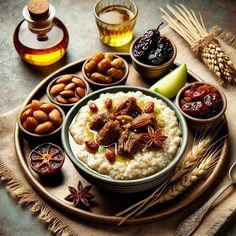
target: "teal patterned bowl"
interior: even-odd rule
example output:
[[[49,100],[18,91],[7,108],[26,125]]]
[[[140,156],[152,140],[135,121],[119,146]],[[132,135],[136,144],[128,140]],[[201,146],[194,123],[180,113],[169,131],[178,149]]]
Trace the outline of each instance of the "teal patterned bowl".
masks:
[[[159,94],[151,91],[147,89],[137,87],[129,86],[115,86],[113,87],[105,88],[92,93],[82,99],[70,110],[65,119],[62,129],[62,143],[65,150],[69,158],[81,176],[93,184],[108,191],[114,192],[125,193],[138,192],[146,190],[151,188],[159,184],[163,181],[170,175],[177,164],[181,158],[185,150],[187,143],[188,131],[185,119],[179,110],[171,101]],[[108,176],[99,173],[86,166],[75,156],[72,138],[69,132],[69,127],[80,108],[88,103],[89,100],[94,100],[98,98],[102,93],[115,93],[120,91],[124,92],[133,91],[140,91],[144,94],[150,96],[163,100],[172,110],[174,110],[179,123],[182,134],[182,141],[180,146],[177,152],[169,164],[165,168],[158,172],[150,176],[138,179],[130,180],[115,180]]]

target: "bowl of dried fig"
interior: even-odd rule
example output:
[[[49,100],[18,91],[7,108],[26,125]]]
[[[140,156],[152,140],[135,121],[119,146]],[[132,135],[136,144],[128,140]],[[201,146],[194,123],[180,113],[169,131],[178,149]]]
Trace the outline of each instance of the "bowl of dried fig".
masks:
[[[43,141],[51,141],[57,139],[55,138],[60,138],[60,134],[63,121],[64,121],[65,117],[64,111],[58,106],[52,103],[48,102],[44,102],[37,100],[32,100],[29,104],[22,108],[21,109],[18,116],[18,124],[20,131],[25,139],[31,142],[35,143]]]
[[[90,92],[90,88],[88,83],[82,78],[76,75],[72,74],[66,74],[58,77],[54,79],[48,84],[46,92],[48,97],[51,102],[59,106],[65,111],[67,111],[76,103]]]
[[[93,88],[101,88],[125,84],[126,81],[129,73],[129,67],[127,62],[121,57],[112,53],[106,53],[98,52],[84,62],[82,69],[82,72],[85,79]]]

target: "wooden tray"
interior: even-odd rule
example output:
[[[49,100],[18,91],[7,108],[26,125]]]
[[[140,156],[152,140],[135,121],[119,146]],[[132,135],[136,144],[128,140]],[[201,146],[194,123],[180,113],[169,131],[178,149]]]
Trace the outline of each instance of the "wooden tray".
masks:
[[[30,150],[34,148],[21,137],[18,126],[16,124],[15,133],[15,147],[25,176],[38,193],[44,197],[46,201],[64,214],[65,213],[87,220],[97,223],[108,224],[117,224],[121,219],[120,217],[116,217],[115,214],[120,211],[149,195],[152,191],[148,191],[136,194],[121,194],[105,192],[93,186],[92,191],[95,196],[95,203],[90,209],[90,211],[74,207],[71,203],[64,200],[65,196],[69,194],[68,186],[72,186],[77,187],[78,181],[81,180],[85,185],[89,184],[78,173],[68,158],[66,159],[60,174],[55,178],[45,179],[41,178],[30,169],[28,160]],[[213,183],[220,171],[227,157],[228,143],[228,137],[223,140],[221,156],[212,173],[207,178],[203,179],[189,189],[188,192],[170,202],[161,205],[157,208],[149,211],[137,218],[130,219],[124,224],[137,224],[149,222],[169,216],[174,213],[187,206],[202,194]],[[23,107],[33,99],[48,100],[45,94],[46,88],[50,81],[61,74],[73,73],[82,76],[81,71],[82,65],[85,59],[80,60],[72,63],[58,70],[46,78],[32,91],[23,104]],[[143,87],[149,87],[150,85],[140,77],[140,76],[134,69],[131,63],[131,59],[129,54],[118,54],[123,57],[130,64],[130,72],[128,77],[127,84]],[[188,70],[188,81],[190,82],[202,80],[201,79]],[[194,134],[190,131],[187,151],[191,148]],[[225,132],[227,133],[227,128],[225,128]]]

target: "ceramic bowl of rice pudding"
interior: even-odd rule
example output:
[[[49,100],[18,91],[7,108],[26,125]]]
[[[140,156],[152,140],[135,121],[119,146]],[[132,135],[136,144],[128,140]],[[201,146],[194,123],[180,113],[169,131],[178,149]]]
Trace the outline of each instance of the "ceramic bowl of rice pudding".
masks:
[[[83,99],[70,110],[66,117],[62,131],[62,141],[65,151],[79,173],[90,182],[97,186],[109,191],[118,192],[137,192],[149,189],[159,184],[170,175],[183,154],[187,143],[187,136],[188,132],[185,120],[181,113],[170,100],[157,93],[142,88],[125,86],[117,86],[99,90],[89,95]]]

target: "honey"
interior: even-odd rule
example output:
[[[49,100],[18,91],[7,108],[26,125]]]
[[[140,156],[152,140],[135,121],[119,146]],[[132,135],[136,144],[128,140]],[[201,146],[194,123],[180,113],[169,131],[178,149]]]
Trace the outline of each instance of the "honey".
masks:
[[[66,51],[69,41],[69,37],[68,32],[64,24],[58,19],[54,17],[55,13],[55,10],[51,4],[49,6],[47,0],[43,1],[35,0],[29,2],[28,7],[26,6],[23,10],[23,15],[25,20],[21,21],[17,27],[14,33],[13,39],[15,47],[21,58],[25,61],[31,64],[38,66],[46,66],[54,63],[61,59],[64,55]]]
[[[110,5],[103,7],[102,2],[103,1],[99,1],[97,6],[95,6],[95,13],[96,21],[102,42],[110,46],[116,47],[124,45],[131,41],[133,34],[135,23],[136,23],[137,9],[136,5],[132,7],[128,5],[128,6],[116,4],[114,3]],[[101,7],[99,4],[101,2]]]

